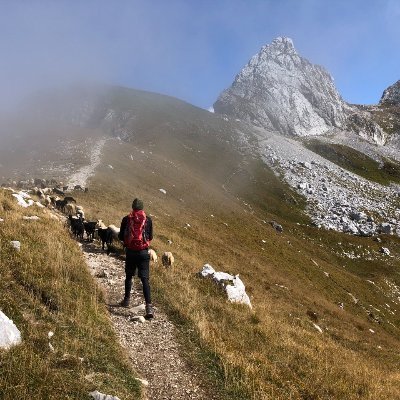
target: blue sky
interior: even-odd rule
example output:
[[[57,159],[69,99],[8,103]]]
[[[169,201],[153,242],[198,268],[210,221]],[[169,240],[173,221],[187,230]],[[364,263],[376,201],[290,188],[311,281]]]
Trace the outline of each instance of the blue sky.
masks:
[[[231,84],[236,74],[260,48],[278,36],[291,37],[298,52],[312,62],[324,66],[334,78],[337,88],[347,102],[362,104],[377,103],[385,87],[400,79],[400,0],[338,0],[334,1],[316,0],[147,0],[69,1],[0,0],[0,106],[11,104],[30,92],[41,88],[88,80],[100,81],[172,95],[207,109],[216,99],[220,92]]]

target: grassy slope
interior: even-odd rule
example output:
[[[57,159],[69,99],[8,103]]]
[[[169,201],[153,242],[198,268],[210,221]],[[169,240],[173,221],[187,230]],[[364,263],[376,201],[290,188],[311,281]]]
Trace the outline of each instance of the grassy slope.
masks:
[[[108,223],[117,223],[129,209],[132,199],[137,196],[145,200],[148,211],[154,215],[155,233],[154,247],[159,253],[171,249],[177,260],[175,268],[169,272],[160,268],[153,271],[152,284],[156,291],[156,302],[167,302],[171,312],[199,341],[206,353],[215,355],[215,363],[223,370],[225,388],[230,398],[276,399],[299,398],[395,398],[400,396],[397,367],[399,360],[399,314],[381,316],[382,324],[374,323],[363,307],[381,307],[390,300],[365,280],[369,279],[384,287],[384,277],[388,276],[398,284],[398,262],[394,259],[387,264],[380,256],[374,261],[344,259],[336,254],[343,249],[369,249],[378,253],[379,245],[368,238],[358,238],[308,227],[301,211],[302,200],[280,183],[266,167],[237,153],[225,152],[222,158],[216,145],[198,152],[199,145],[181,146],[183,140],[168,136],[159,143],[142,139],[140,143],[110,143],[105,155],[104,166],[100,167],[88,194],[82,194],[79,199],[93,218],[102,218]],[[246,285],[254,306],[254,314],[245,308],[226,303],[223,295],[211,284],[195,277],[205,262],[210,262],[216,269],[240,274]],[[283,224],[285,234],[279,235],[265,222],[274,219]],[[386,244],[398,255],[399,239],[389,237]],[[325,331],[321,335],[312,325],[318,323]],[[361,300],[355,305],[347,291]],[[159,188],[167,189],[167,195],[160,193]],[[344,311],[338,307],[339,301],[344,303]],[[170,246],[166,244],[168,238],[174,243]]]
[[[0,309],[15,323],[22,333],[23,343],[7,351],[0,351],[0,399],[84,399],[92,389],[116,395],[124,399],[140,399],[140,388],[118,343],[107,315],[101,293],[86,268],[79,248],[66,232],[62,225],[40,209],[33,208],[23,209],[16,204],[16,200],[6,191],[0,190],[0,215],[5,221],[0,224]],[[16,252],[10,245],[10,240],[20,240],[22,251]],[[22,215],[40,215],[40,221],[22,221]],[[55,333],[50,341],[56,351],[50,351],[48,335],[49,330]]]
[[[352,172],[372,181],[385,185],[389,185],[391,182],[400,183],[400,166],[398,163],[388,159],[383,159],[381,164],[360,152],[344,145],[325,143],[323,143],[316,139],[305,141],[305,145],[311,150],[317,153],[340,166]]]

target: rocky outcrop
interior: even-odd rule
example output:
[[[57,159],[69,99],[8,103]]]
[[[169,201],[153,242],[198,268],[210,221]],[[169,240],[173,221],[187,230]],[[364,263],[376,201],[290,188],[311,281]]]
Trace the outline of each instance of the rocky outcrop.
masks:
[[[397,82],[385,89],[379,103],[381,105],[391,105],[400,106],[400,80],[397,81]]]
[[[368,111],[361,106],[357,106],[353,108],[353,112],[350,113],[347,120],[347,130],[353,131],[363,138],[379,145],[385,145],[388,139],[388,134],[374,119],[374,114]]]
[[[291,39],[279,37],[269,45],[263,47],[260,52],[253,57],[237,76],[233,84],[220,95],[214,106],[215,112],[233,116],[269,130],[275,130],[285,134],[302,136],[323,134],[335,127],[343,127],[346,122],[346,112],[351,109],[340,97],[328,72],[320,66],[312,64],[296,52]]]

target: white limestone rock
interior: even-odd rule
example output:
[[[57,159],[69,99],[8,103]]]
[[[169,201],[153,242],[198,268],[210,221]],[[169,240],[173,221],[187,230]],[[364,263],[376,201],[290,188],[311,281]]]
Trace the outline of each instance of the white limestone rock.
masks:
[[[120,400],[117,396],[113,396],[104,394],[96,390],[97,391],[90,392],[89,395],[95,400]]]
[[[32,216],[23,216],[22,219],[25,220],[32,221],[36,221],[40,219],[38,216],[34,215]]]
[[[21,245],[20,241],[10,241],[10,243],[15,250],[19,252],[20,250]]]
[[[389,256],[390,255],[390,251],[389,249],[385,247],[381,247],[380,252],[385,255]]]
[[[21,344],[21,333],[13,322],[13,321],[8,318],[1,310],[0,312],[0,348],[7,349],[15,345]]]
[[[228,273],[222,272],[216,272],[213,267],[209,264],[205,264],[202,270],[198,273],[203,277],[209,277],[211,278],[224,289],[230,302],[239,303],[247,305],[252,310],[252,306],[249,298],[245,290],[245,286],[239,277],[239,275],[234,276]]]
[[[19,206],[26,208],[34,204],[34,201],[31,199],[27,199],[27,201],[25,201],[25,199],[21,194],[13,193],[12,196],[14,196],[17,200]]]

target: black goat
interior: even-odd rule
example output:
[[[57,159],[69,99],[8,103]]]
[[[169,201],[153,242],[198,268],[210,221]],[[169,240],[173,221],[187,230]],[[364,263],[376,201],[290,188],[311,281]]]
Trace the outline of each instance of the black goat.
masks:
[[[73,216],[69,216],[69,218],[71,226],[71,230],[74,235],[81,240],[83,240],[84,232],[85,232],[84,225],[82,219],[78,218],[73,218]]]
[[[73,197],[69,196],[65,196],[67,197],[64,197],[64,201],[66,204],[72,202],[76,203],[76,201]]]
[[[98,234],[101,241],[101,248],[105,251],[104,246],[106,243],[108,249],[109,246],[111,246],[112,240],[112,234],[111,236],[108,228],[102,229],[104,228],[99,228],[97,231]]]
[[[84,228],[87,235],[88,240],[94,240],[94,235],[96,228],[97,223],[95,220],[94,222],[90,221],[85,221],[84,223],[83,221]]]

